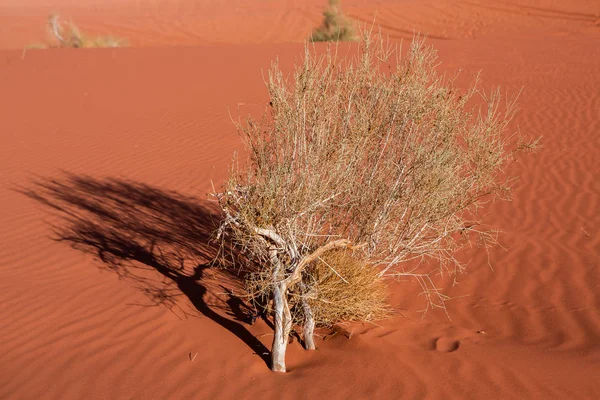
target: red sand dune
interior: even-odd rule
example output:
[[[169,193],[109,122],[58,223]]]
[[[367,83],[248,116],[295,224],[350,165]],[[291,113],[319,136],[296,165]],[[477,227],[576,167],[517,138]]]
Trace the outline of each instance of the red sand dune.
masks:
[[[503,230],[500,246],[490,252],[491,270],[485,253],[474,249],[468,274],[459,277],[459,285],[441,281],[452,300],[447,304],[451,319],[434,310],[422,318],[417,311],[423,304],[416,283],[396,283],[391,301],[400,313],[380,326],[357,325],[317,343],[319,350],[308,354],[295,341],[289,348],[289,374],[271,374],[259,353],[272,340],[270,328],[261,322],[251,327],[236,319],[236,307],[226,294],[236,286],[209,269],[194,268],[211,251],[200,244],[209,230],[210,209],[205,194],[225,177],[232,152],[242,147],[228,113],[260,112],[267,99],[260,74],[277,55],[287,70],[301,51],[303,38],[318,23],[324,2],[183,0],[55,2],[3,0],[0,13],[0,200],[0,399],[153,398],[491,398],[600,399],[600,278],[599,265],[600,135],[600,6],[594,1],[464,1],[452,0],[344,2],[347,14],[367,22],[375,17],[392,37],[409,37],[414,30],[430,34],[429,42],[438,48],[443,69],[464,68],[467,76],[482,69],[485,83],[513,93],[524,87],[514,127],[533,137],[543,135],[543,152],[519,158],[509,169],[522,177],[513,202],[491,204],[486,220]],[[129,39],[135,48],[80,50],[22,50],[27,44],[42,40],[46,15],[57,10],[91,32],[109,33]],[[116,206],[121,215],[103,214],[104,223],[128,229],[126,237],[101,236],[136,261],[122,266],[123,278],[106,267],[113,261],[106,254],[87,251],[75,239],[98,245],[92,234],[106,228],[100,224],[63,243],[51,240],[68,225],[63,213],[101,212]],[[153,238],[164,245],[166,259],[153,259],[131,242],[138,237]],[[59,193],[63,196],[62,211],[43,205]],[[165,261],[184,270],[164,271]]]

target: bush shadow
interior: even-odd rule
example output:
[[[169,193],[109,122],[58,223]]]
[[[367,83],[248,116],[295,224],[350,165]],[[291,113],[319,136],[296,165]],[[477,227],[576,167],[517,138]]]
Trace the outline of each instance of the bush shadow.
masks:
[[[53,221],[54,240],[67,243],[74,249],[97,256],[105,267],[132,282],[150,298],[155,305],[164,305],[170,308],[177,307],[176,297],[185,295],[196,310],[220,325],[236,336],[247,345],[269,366],[270,351],[238,321],[245,321],[252,312],[243,301],[227,288],[238,283],[238,277],[212,266],[211,262],[218,254],[220,246],[211,240],[211,236],[220,220],[220,212],[211,203],[137,182],[112,178],[101,179],[65,173],[60,179],[36,179],[30,187],[16,189],[21,193],[53,209],[57,218]],[[221,305],[209,304],[207,297],[220,299],[213,295],[212,289],[226,290],[227,300],[220,300]],[[230,319],[217,311],[224,312]]]

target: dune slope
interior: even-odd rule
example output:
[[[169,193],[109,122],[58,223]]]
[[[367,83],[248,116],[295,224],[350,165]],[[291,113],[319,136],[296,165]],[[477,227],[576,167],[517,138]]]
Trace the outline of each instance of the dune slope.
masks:
[[[295,35],[281,41],[301,41],[300,29],[282,22],[261,38],[257,20],[247,24],[251,44],[87,50],[0,51],[0,119],[2,123],[0,161],[0,399],[139,398],[312,398],[317,396],[337,398],[599,398],[600,365],[599,183],[600,115],[600,50],[590,2],[573,2],[556,12],[561,2],[548,1],[544,9],[532,1],[506,2],[423,2],[420,15],[415,2],[379,2],[379,14],[389,31],[406,29],[405,16],[422,15],[415,23],[432,34],[428,41],[439,49],[442,69],[464,68],[465,77],[482,70],[485,86],[498,85],[511,94],[523,88],[520,111],[512,127],[534,137],[543,136],[543,152],[517,159],[508,171],[521,176],[513,202],[490,204],[485,220],[503,230],[499,247],[486,254],[474,249],[468,273],[458,283],[439,281],[453,300],[447,304],[451,320],[437,310],[421,318],[419,288],[414,282],[395,283],[392,301],[399,314],[378,326],[356,325],[317,342],[318,352],[305,353],[295,341],[289,348],[289,374],[276,376],[266,368],[265,353],[273,336],[264,321],[251,326],[242,321],[247,310],[235,297],[236,281],[204,264],[215,251],[208,240],[217,214],[205,194],[224,179],[232,153],[243,148],[229,116],[261,113],[267,101],[261,73],[277,55],[287,71],[302,51],[301,44],[275,44],[282,35]],[[481,26],[424,18],[429,11],[458,5],[487,21]],[[375,11],[360,2],[345,2],[349,14],[369,20]],[[180,20],[160,12],[160,1],[138,3],[174,22],[167,28],[176,31]],[[134,32],[164,45],[167,36],[143,28]],[[41,1],[22,12],[44,14],[47,3]],[[0,47],[20,47],[23,42],[3,40]],[[309,17],[319,21],[317,1]],[[256,2],[239,2],[249,9],[257,10]],[[228,43],[244,42],[232,33]],[[193,22],[193,30],[212,32]],[[119,10],[135,3],[121,2]]]

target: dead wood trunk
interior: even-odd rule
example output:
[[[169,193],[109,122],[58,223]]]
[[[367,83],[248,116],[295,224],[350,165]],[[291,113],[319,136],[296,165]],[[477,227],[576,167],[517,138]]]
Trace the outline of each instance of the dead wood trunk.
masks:
[[[274,335],[271,353],[271,369],[276,372],[286,372],[285,359],[286,351],[293,322],[288,300],[289,290],[292,286],[301,281],[303,269],[311,262],[315,260],[324,253],[338,247],[349,247],[349,240],[341,239],[329,243],[319,248],[311,254],[305,257],[293,267],[291,272],[288,276],[284,275],[286,270],[278,256],[278,247],[271,247],[269,251],[271,262],[274,267],[273,276],[273,297],[274,309],[273,313],[274,327]],[[315,323],[312,311],[307,301],[303,299],[302,306],[305,317],[304,330],[305,349],[310,350],[316,349],[313,338]],[[263,237],[267,238],[284,248],[290,248],[279,235],[271,230],[255,228],[254,231]]]
[[[305,320],[303,330],[304,342],[304,346],[306,350],[315,350],[316,348],[314,341],[314,332],[315,324],[314,317],[310,308],[306,300],[303,300],[303,308],[305,316]]]
[[[286,372],[285,357],[290,332],[292,324],[291,315],[286,297],[287,287],[286,282],[278,282],[274,284],[273,294],[274,308],[274,337],[271,352],[271,369],[276,372]]]
[[[304,283],[301,283],[302,296],[302,306],[304,317],[303,334],[304,346],[306,350],[315,350],[316,348],[314,341],[314,334],[315,322],[313,313],[307,298],[309,289],[307,287]]]

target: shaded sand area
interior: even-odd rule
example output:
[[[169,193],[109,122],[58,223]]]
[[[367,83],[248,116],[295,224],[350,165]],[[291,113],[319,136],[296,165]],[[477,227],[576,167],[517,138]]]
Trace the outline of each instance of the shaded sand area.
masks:
[[[439,281],[453,300],[447,303],[451,321],[438,309],[421,318],[419,288],[415,282],[395,283],[392,301],[399,314],[378,326],[359,324],[317,341],[318,352],[304,352],[296,341],[289,348],[287,375],[271,374],[264,361],[273,333],[263,321],[251,326],[242,321],[247,310],[235,297],[236,282],[204,265],[214,249],[206,242],[216,215],[205,194],[224,179],[232,153],[242,147],[229,115],[261,112],[267,100],[261,73],[277,55],[288,70],[302,49],[301,40],[319,20],[323,2],[228,1],[228,10],[220,1],[133,1],[86,3],[62,0],[66,14],[90,30],[122,36],[138,47],[118,49],[28,51],[23,58],[22,47],[42,34],[46,15],[56,3],[36,0],[20,7],[16,0],[3,1],[0,10],[0,222],[0,399],[204,398],[493,398],[594,399],[600,397],[600,236],[599,232],[600,168],[600,33],[597,3],[590,1],[455,1],[345,2],[347,14],[369,21],[376,14],[388,33],[409,37],[413,29],[430,33],[429,43],[438,47],[443,70],[464,69],[465,78],[482,69],[484,82],[514,94],[523,87],[520,112],[512,126],[533,137],[543,135],[544,151],[518,160],[508,168],[521,177],[513,202],[492,204],[485,220],[503,230],[500,246],[488,255],[474,249],[468,275],[458,277],[459,284]]]

